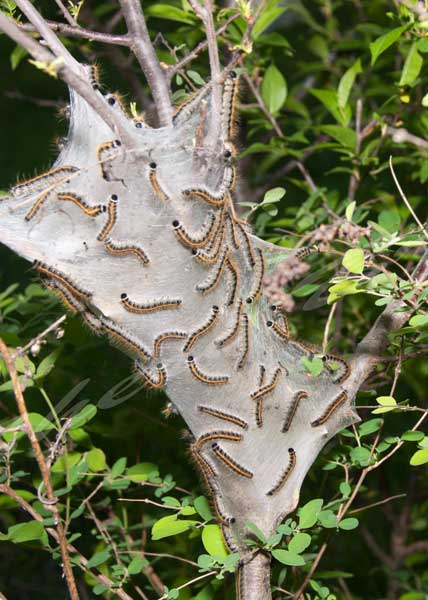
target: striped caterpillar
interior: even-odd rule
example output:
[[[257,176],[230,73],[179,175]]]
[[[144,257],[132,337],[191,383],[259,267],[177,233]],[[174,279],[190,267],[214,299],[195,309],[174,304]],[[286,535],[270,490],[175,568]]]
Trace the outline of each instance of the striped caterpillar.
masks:
[[[184,352],[188,352],[193,346],[197,341],[198,339],[210,331],[215,325],[218,319],[219,311],[219,306],[214,305],[211,312],[210,316],[206,322],[194,332],[190,336],[183,349]]]
[[[138,303],[131,301],[126,293],[121,293],[121,303],[127,311],[137,314],[147,314],[163,310],[176,309],[180,308],[182,301],[181,299],[171,299],[167,298],[158,300],[150,301],[143,303]]]
[[[195,360],[193,356],[188,356],[187,361],[188,366],[192,374],[196,379],[205,384],[210,385],[218,385],[227,384],[229,381],[229,376],[214,376],[205,374],[196,366]]]
[[[348,394],[343,390],[333,401],[327,408],[325,412],[318,418],[311,422],[311,427],[317,427],[326,423],[334,414],[348,399]]]
[[[288,448],[289,458],[289,463],[276,485],[267,492],[267,496],[272,496],[279,492],[285,484],[289,478],[295,467],[296,463],[296,451],[292,448]]]

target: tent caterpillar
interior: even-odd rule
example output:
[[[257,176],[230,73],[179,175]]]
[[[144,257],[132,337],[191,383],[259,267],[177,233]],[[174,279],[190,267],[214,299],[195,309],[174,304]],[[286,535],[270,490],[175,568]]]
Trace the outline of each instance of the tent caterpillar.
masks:
[[[234,137],[236,105],[238,95],[239,83],[239,76],[233,71],[231,71],[224,84],[224,89],[223,94],[222,105],[221,124],[223,139],[229,140]]]
[[[63,285],[58,281],[54,279],[46,282],[46,287],[58,295],[61,300],[65,306],[70,312],[74,314],[78,313],[83,312],[85,308],[83,304],[78,301],[70,292],[68,288]]]
[[[205,384],[212,385],[216,385],[227,384],[229,381],[229,376],[213,376],[202,373],[196,365],[195,360],[193,356],[188,356],[187,363],[191,372],[194,377],[200,381]]]
[[[209,242],[215,231],[216,219],[216,214],[212,211],[210,211],[206,221],[197,233],[193,234],[188,233],[182,224],[178,220],[174,220],[172,224],[174,232],[181,243],[186,246],[193,248],[199,248],[205,245]]]
[[[171,299],[167,298],[163,299],[150,301],[143,303],[138,303],[131,301],[126,293],[121,293],[121,302],[125,309],[130,312],[137,314],[145,314],[152,313],[157,311],[173,309],[178,309],[182,303],[182,299]]]
[[[249,478],[253,478],[253,473],[238,463],[224,450],[219,446],[217,442],[214,442],[211,447],[216,456],[227,466],[238,474],[244,477]]]
[[[340,384],[347,380],[351,372],[351,368],[349,363],[343,358],[339,356],[332,354],[327,354],[321,359],[326,363],[331,362],[339,364],[344,368],[343,373],[339,368],[338,370],[339,372],[337,377],[332,381],[335,383]]]
[[[254,392],[251,393],[250,396],[253,400],[258,400],[256,399],[261,398],[274,391],[278,384],[282,373],[281,369],[277,368],[275,371],[271,380],[268,384],[264,385]]]
[[[34,264],[35,269],[40,273],[40,275],[57,281],[68,289],[71,294],[76,297],[84,301],[89,302],[92,298],[92,293],[89,292],[81,288],[76,284],[72,281],[65,275],[54,268],[40,261],[35,261]]]
[[[312,427],[317,427],[324,424],[331,418],[338,408],[342,406],[346,402],[348,398],[348,394],[343,390],[333,401],[327,408],[325,412],[319,417],[310,423]]]
[[[226,267],[230,275],[230,283],[228,287],[228,297],[226,301],[227,306],[232,306],[235,302],[237,298],[237,294],[239,285],[239,274],[237,266],[235,262],[228,256]]]
[[[149,173],[149,181],[154,193],[160,200],[164,202],[169,200],[168,196],[163,190],[159,182],[157,174],[157,163],[151,162],[149,165],[150,168]]]
[[[104,241],[114,226],[116,222],[117,218],[117,212],[118,198],[116,194],[113,194],[108,204],[107,210],[108,214],[108,218],[100,233],[98,234],[97,239],[99,241]]]
[[[265,274],[265,264],[263,252],[260,248],[256,248],[257,262],[255,270],[255,275],[256,279],[253,285],[249,295],[246,300],[247,304],[252,304],[258,300],[262,291],[264,274]]]
[[[79,171],[78,167],[68,166],[61,166],[52,169],[42,174],[29,179],[18,184],[11,189],[13,196],[19,196],[36,191],[55,184],[63,183],[67,183],[70,175]]]
[[[288,448],[289,458],[289,463],[276,485],[270,490],[267,493],[268,496],[272,496],[276,494],[285,484],[293,471],[296,464],[296,451],[292,448]]]
[[[298,391],[293,397],[292,404],[289,410],[284,423],[282,430],[283,434],[289,431],[292,421],[295,415],[299,405],[300,401],[309,397],[308,393],[304,391]]]
[[[183,349],[184,352],[186,352],[192,348],[199,338],[209,332],[216,323],[218,319],[219,311],[219,307],[215,305],[212,308],[211,314],[205,324],[200,327],[193,333],[189,337]]]
[[[137,373],[144,381],[147,385],[154,389],[160,389],[164,387],[166,383],[167,379],[167,375],[165,367],[160,363],[156,365],[156,376],[150,370],[144,369],[140,362],[136,361],[134,364]]]
[[[223,252],[222,256],[217,267],[204,282],[196,286],[196,290],[201,293],[206,294],[212,292],[217,286],[220,281],[224,271],[229,254],[229,249],[230,248],[226,247]]]
[[[101,329],[109,335],[112,340],[132,354],[137,354],[141,356],[144,361],[152,358],[150,354],[140,343],[140,342],[124,329],[105,317],[101,317]]]
[[[239,417],[223,411],[205,406],[199,405],[198,407],[199,411],[203,413],[220,419],[234,424],[244,429],[248,429],[248,423],[244,420]]]
[[[121,146],[120,140],[111,140],[113,141],[104,142],[98,145],[96,152],[97,158],[99,165],[102,178],[108,181],[113,181],[113,180],[109,171],[110,167],[108,163],[116,157],[114,152],[111,151]]]
[[[242,321],[243,337],[241,357],[237,365],[237,370],[241,369],[244,365],[248,356],[249,350],[249,319],[247,314],[243,314],[241,318]]]
[[[154,342],[153,357],[155,359],[159,358],[161,348],[161,344],[166,341],[173,340],[182,340],[187,338],[187,333],[175,331],[167,332],[159,334],[156,338]]]
[[[105,212],[106,208],[104,205],[100,205],[92,206],[88,205],[87,202],[78,196],[72,193],[60,193],[56,195],[59,201],[68,201],[73,203],[89,217],[95,217],[104,212]]]
[[[222,347],[226,345],[235,339],[239,332],[241,321],[241,317],[243,305],[243,302],[241,298],[236,309],[236,313],[235,322],[230,332],[225,335],[225,337],[219,339],[214,342],[217,346]]]
[[[134,255],[146,265],[150,262],[148,257],[144,250],[140,247],[132,244],[122,243],[115,243],[109,238],[104,238],[104,246],[107,251],[111,254],[116,255]]]

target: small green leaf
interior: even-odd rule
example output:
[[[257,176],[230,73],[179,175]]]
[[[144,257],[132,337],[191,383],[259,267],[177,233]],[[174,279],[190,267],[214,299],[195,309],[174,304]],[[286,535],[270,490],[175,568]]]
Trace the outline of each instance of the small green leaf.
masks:
[[[162,19],[166,19],[186,24],[194,25],[195,21],[193,16],[191,12],[186,12],[180,8],[170,5],[156,2],[147,7],[146,6],[144,10],[147,15]]]
[[[324,363],[321,358],[315,357],[311,360],[310,358],[306,357],[302,357],[301,360],[302,363],[308,372],[314,377],[318,377],[322,372],[324,367]]]
[[[162,518],[155,522],[152,528],[152,539],[155,540],[163,539],[163,538],[182,533],[189,530],[193,526],[197,524],[197,521],[185,520],[178,520],[176,515],[171,515]]]
[[[208,500],[205,496],[198,496],[194,501],[194,506],[196,510],[201,517],[205,521],[210,521],[213,517]]]
[[[18,45],[15,48],[12,52],[10,56],[11,67],[14,72],[22,61],[22,59],[29,53],[25,49]]]
[[[266,71],[261,88],[262,97],[269,111],[273,114],[277,113],[281,108],[285,102],[287,97],[287,85],[283,76],[274,64],[271,64]]]
[[[272,23],[278,19],[278,17],[287,9],[284,7],[280,7],[276,6],[272,7],[271,3],[267,3],[267,6],[263,9],[255,23],[251,35],[255,41],[263,31]]]
[[[415,452],[412,456],[410,460],[410,465],[415,466],[417,466],[428,463],[428,449],[423,449]]]
[[[189,70],[188,69],[187,74],[191,80],[192,79],[197,85],[201,85],[201,86],[205,85],[205,82],[199,73],[193,70]]]
[[[111,469],[111,474],[115,477],[122,475],[126,468],[127,461],[127,457],[122,457],[117,460],[113,465]]]
[[[348,221],[352,221],[352,218],[356,207],[356,203],[354,200],[347,205],[345,212],[345,216]]]
[[[423,58],[419,53],[417,48],[417,44],[415,41],[412,45],[406,58],[401,75],[399,86],[412,85],[418,76],[421,70],[423,63]]]
[[[86,455],[86,460],[90,471],[97,472],[103,471],[107,467],[105,454],[100,448],[92,448]]]
[[[7,539],[14,543],[22,543],[34,540],[40,540],[44,537],[45,533],[44,527],[42,522],[34,520],[28,522],[22,523],[12,526],[8,530]]]
[[[148,562],[147,560],[139,558],[140,557],[134,557],[129,565],[128,564],[127,570],[130,575],[134,575],[140,573],[145,566],[147,566]]]
[[[409,324],[411,327],[420,328],[427,327],[428,325],[428,315],[415,315],[409,320]]]
[[[57,473],[66,472],[74,466],[78,464],[82,457],[82,454],[79,452],[69,452],[61,456],[56,460],[51,469],[52,473]]]
[[[266,192],[263,199],[263,204],[268,204],[275,203],[281,200],[284,196],[286,192],[285,188],[280,187],[276,187],[276,188],[271,189]]]
[[[127,469],[126,474],[127,478],[134,482],[139,482],[148,480],[150,474],[154,473],[158,473],[158,468],[156,464],[150,463],[139,463]]]
[[[343,126],[337,125],[324,125],[319,129],[337,141],[343,146],[352,150],[355,150],[356,144],[357,139],[355,131],[349,128]]]
[[[351,492],[351,486],[346,482],[341,482],[339,487],[340,491],[344,497],[349,497],[349,496]]]
[[[273,550],[272,553],[273,557],[281,563],[286,565],[293,566],[301,566],[305,564],[304,559],[299,555],[286,550],[279,549],[277,550]]]
[[[265,544],[267,542],[267,538],[265,535],[256,524],[251,521],[246,521],[245,524],[248,529],[263,543]]]
[[[106,592],[110,589],[108,585],[100,583],[97,583],[92,589],[92,593],[93,591],[94,595],[98,596]]]
[[[185,516],[191,516],[196,514],[197,512],[193,506],[185,506],[181,509],[180,514],[180,515]]]
[[[351,450],[350,454],[352,461],[359,464],[362,466],[367,466],[370,459],[370,452],[367,448],[361,447],[356,447]]]
[[[414,430],[410,430],[408,431],[407,431],[401,435],[401,440],[404,441],[418,442],[422,440],[424,437],[424,433],[421,431]]]
[[[220,527],[215,524],[210,524],[205,526],[202,531],[202,542],[206,551],[212,556],[224,558],[229,554],[225,546],[222,533]]]
[[[35,379],[40,379],[46,377],[50,373],[54,366],[57,359],[61,352],[61,349],[59,348],[43,359],[39,365],[36,372]]]
[[[362,291],[358,287],[359,282],[352,280],[347,280],[339,282],[333,285],[329,288],[328,304],[331,304],[344,297],[344,296],[362,293]]]
[[[351,118],[351,110],[348,104],[345,109],[341,109],[338,104],[337,94],[335,90],[327,89],[311,89],[310,93],[316,97],[326,108],[330,112],[337,122],[339,122],[343,127],[347,126]]]
[[[371,60],[372,67],[376,62],[380,55],[388,49],[392,45],[398,40],[408,27],[407,25],[393,29],[384,35],[378,38],[370,44]]]
[[[97,412],[97,407],[92,404],[87,404],[84,408],[73,417],[71,422],[70,431],[81,427],[94,418]]]
[[[359,524],[359,522],[357,518],[346,518],[339,522],[339,528],[343,530],[352,530],[357,528]]]
[[[389,412],[395,409],[397,404],[396,400],[391,396],[382,396],[376,398],[376,402],[380,405],[381,408],[377,408],[371,411],[374,414],[380,414],[384,413]]]
[[[362,423],[362,424],[359,428],[359,436],[362,437],[369,435],[379,430],[382,425],[382,421],[383,422],[381,418],[374,418],[376,419],[371,419]]]
[[[345,108],[348,101],[349,96],[354,83],[356,76],[362,72],[362,68],[360,59],[357,59],[355,63],[349,68],[347,70],[340,80],[337,92],[338,104],[340,108]]]
[[[354,248],[347,251],[343,258],[342,263],[345,268],[352,273],[358,274],[362,274],[364,267],[364,253],[362,249],[358,248]]]
[[[109,550],[104,550],[93,555],[87,564],[87,568],[90,569],[94,567],[96,567],[106,562],[110,559],[110,554]]]
[[[290,541],[288,545],[288,549],[293,553],[297,554],[301,554],[301,553],[308,548],[311,542],[311,537],[308,533],[297,532]]]
[[[298,512],[299,516],[299,529],[310,528],[314,526],[317,521],[319,512],[321,511],[323,504],[323,499],[313,499],[300,508]]]
[[[318,516],[318,519],[321,525],[326,528],[333,528],[337,527],[338,523],[337,522],[337,517],[333,511],[329,510],[324,510],[326,511],[321,511]]]
[[[319,289],[320,285],[318,284],[305,284],[292,291],[293,296],[298,298],[303,297],[305,297],[312,294]]]

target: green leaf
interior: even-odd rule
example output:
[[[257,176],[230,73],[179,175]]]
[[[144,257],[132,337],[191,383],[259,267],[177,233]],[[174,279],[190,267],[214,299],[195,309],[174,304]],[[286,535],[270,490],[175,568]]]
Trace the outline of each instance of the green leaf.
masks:
[[[371,65],[373,66],[376,62],[380,55],[384,52],[398,40],[408,27],[407,25],[393,29],[384,35],[378,38],[373,42],[369,45],[371,54]]]
[[[194,506],[196,510],[201,517],[205,521],[210,521],[213,517],[208,500],[205,496],[198,496],[194,501]]]
[[[10,56],[11,67],[14,72],[22,61],[22,59],[29,53],[23,47],[18,45],[15,48],[12,52]]]
[[[343,109],[347,104],[350,93],[355,81],[356,76],[362,72],[361,60],[357,59],[355,63],[349,68],[347,70],[340,80],[338,87],[337,93],[338,103],[339,107]]]
[[[302,363],[309,373],[314,377],[318,377],[322,372],[324,367],[324,363],[321,358],[315,357],[312,360],[308,357],[302,357],[301,360]]]
[[[197,524],[197,521],[187,520],[178,520],[176,515],[171,515],[162,518],[155,522],[152,528],[152,540],[158,540],[167,537],[179,534],[189,530],[193,526]]]
[[[427,597],[425,593],[419,592],[407,592],[407,593],[400,595],[399,600],[426,600]]]
[[[428,326],[428,315],[414,315],[409,321],[409,325],[416,328],[423,328]]]
[[[309,547],[311,541],[311,537],[308,533],[297,532],[290,541],[288,545],[288,550],[295,554],[300,554]]]
[[[347,251],[343,258],[342,263],[345,268],[352,273],[358,274],[362,274],[364,267],[364,253],[362,249],[358,248],[354,248]]]
[[[148,463],[140,463],[133,466],[127,469],[126,474],[127,478],[134,482],[139,482],[148,480],[150,474],[159,472],[156,464],[146,462]]]
[[[339,487],[340,491],[344,497],[348,497],[350,495],[351,491],[351,486],[346,482],[341,482]]]
[[[286,565],[293,566],[301,566],[305,564],[304,559],[299,555],[286,550],[278,549],[272,551],[273,557],[281,563]]]
[[[94,567],[96,567],[104,563],[110,559],[110,554],[109,550],[104,550],[104,551],[94,554],[88,562],[87,564],[87,568],[90,569]]]
[[[193,506],[188,506],[185,506],[181,509],[179,514],[185,516],[191,516],[196,514],[197,512]]]
[[[84,408],[73,417],[71,423],[70,430],[76,429],[81,427],[94,418],[97,412],[97,407],[92,404],[87,404]]]
[[[356,203],[354,200],[347,205],[345,212],[345,216],[348,221],[352,221],[352,218],[356,207]]]
[[[222,533],[220,527],[215,524],[210,524],[205,526],[202,531],[202,542],[206,551],[212,556],[224,558],[229,554],[225,546]]]
[[[134,557],[129,565],[128,564],[127,570],[130,575],[135,575],[141,572],[144,567],[147,566],[148,562],[147,560],[139,558],[140,557]]]
[[[369,462],[370,458],[370,452],[367,448],[361,447],[356,447],[351,450],[350,454],[352,461],[359,464],[362,466],[367,466]]]
[[[337,94],[335,90],[311,89],[310,93],[316,97],[326,108],[330,112],[337,122],[339,122],[342,126],[346,127],[351,119],[351,110],[348,104],[345,109],[341,109],[338,104]]]
[[[424,437],[424,433],[421,431],[416,431],[411,430],[404,432],[401,436],[401,440],[406,441],[417,442],[421,441]]]
[[[86,455],[86,460],[90,471],[97,472],[103,471],[107,467],[105,454],[102,449],[96,448],[92,448]]]
[[[319,289],[320,285],[318,284],[305,284],[292,291],[292,295],[297,298],[304,297],[305,297],[312,294]]]
[[[61,352],[61,348],[58,348],[53,352],[42,360],[38,367],[36,372],[35,379],[40,379],[47,376],[53,368],[57,359]]]
[[[98,596],[106,592],[110,589],[108,585],[100,583],[97,583],[92,589],[92,593],[93,591],[94,595]]]
[[[251,35],[252,39],[256,40],[265,29],[272,23],[277,20],[279,16],[285,12],[286,8],[282,7],[272,6],[272,3],[268,3],[266,7],[262,11],[255,23]]]
[[[80,452],[68,452],[68,454],[64,454],[57,459],[53,465],[51,469],[52,472],[57,473],[66,472],[74,466],[80,462],[82,455]]]
[[[326,528],[333,528],[337,527],[337,517],[333,511],[331,510],[324,510],[326,511],[321,511],[318,516],[318,519],[321,525]]]
[[[193,70],[189,70],[188,69],[187,74],[191,80],[192,79],[197,85],[201,85],[201,86],[205,85],[205,82],[198,72],[197,72]]]
[[[274,64],[271,64],[266,71],[261,88],[261,95],[269,111],[273,114],[277,113],[281,108],[286,100],[287,96],[287,84],[283,76]]]
[[[401,219],[399,213],[391,210],[382,210],[378,217],[378,222],[381,227],[390,233],[393,234],[399,231],[401,223]]]
[[[246,526],[261,542],[265,544],[267,542],[267,538],[265,535],[256,524],[251,521],[245,521]]]
[[[283,198],[286,192],[285,188],[280,187],[276,187],[276,188],[271,189],[266,192],[263,199],[263,204],[270,204],[278,202]]]
[[[317,521],[319,512],[321,511],[323,504],[323,499],[313,499],[300,508],[298,512],[299,516],[299,529],[310,528],[314,526]]]
[[[170,20],[191,25],[195,25],[195,19],[192,14],[176,7],[171,5],[159,3],[156,2],[147,7],[144,8],[145,14],[153,17]]]
[[[357,518],[346,518],[339,522],[339,528],[343,530],[352,530],[357,528],[359,524],[359,522]]]
[[[383,422],[381,418],[376,418],[364,422],[359,428],[359,436],[362,437],[369,435],[379,430]]]
[[[28,522],[22,523],[12,526],[8,529],[7,538],[10,541],[14,543],[21,543],[36,540],[42,540],[46,535],[43,523],[39,521],[34,520]]]
[[[362,293],[362,290],[358,289],[358,281],[350,280],[346,280],[333,285],[329,289],[328,304],[331,304],[344,297],[345,296],[355,294]]]
[[[126,468],[127,461],[127,457],[122,457],[117,460],[113,465],[111,469],[111,474],[115,477],[122,475]]]
[[[415,41],[412,45],[406,58],[401,75],[399,86],[412,85],[419,75],[423,64],[423,58],[419,53],[417,48],[417,44]]]
[[[376,402],[380,405],[381,408],[377,408],[373,410],[372,411],[373,414],[380,414],[388,412],[394,410],[397,404],[396,400],[391,396],[382,396],[376,398]]]
[[[415,466],[417,466],[428,463],[428,449],[423,449],[415,452],[412,456],[410,460],[410,465]]]
[[[338,125],[324,125],[319,129],[337,141],[343,146],[352,150],[355,150],[357,140],[355,131],[349,128]]]

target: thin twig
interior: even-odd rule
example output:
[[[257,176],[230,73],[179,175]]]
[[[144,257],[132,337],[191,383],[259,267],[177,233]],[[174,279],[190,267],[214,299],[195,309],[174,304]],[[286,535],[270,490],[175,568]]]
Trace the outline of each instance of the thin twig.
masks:
[[[5,363],[12,382],[15,397],[19,413],[25,425],[26,433],[32,447],[42,478],[47,498],[49,501],[48,509],[52,511],[60,546],[64,573],[71,599],[74,600],[79,600],[79,596],[74,577],[71,563],[68,551],[67,542],[64,530],[56,503],[57,502],[50,479],[49,470],[33,427],[30,421],[23,394],[21,388],[17,371],[9,350],[0,337],[0,352],[3,357]]]
[[[55,0],[56,3],[64,17],[67,22],[72,26],[76,26],[77,24],[76,20],[70,13],[61,0]]]
[[[201,580],[214,575],[217,574],[217,571],[212,571],[210,572],[193,579],[178,587],[175,589],[179,590],[183,589]],[[158,600],[164,600],[167,598],[167,594],[162,595]]]
[[[428,238],[428,234],[425,227],[419,219],[414,210],[403,191],[396,175],[393,167],[392,156],[389,156],[389,165],[392,176],[395,184],[406,206],[416,222],[419,226],[422,233],[427,240]]]
[[[56,32],[61,35],[66,37],[87,39],[91,41],[95,41],[104,43],[129,47],[131,42],[131,39],[129,35],[116,35],[89,30],[78,26],[73,26],[48,20],[45,20],[51,30]],[[24,24],[18,24],[21,29],[25,31],[38,31],[31,23],[26,23]]]
[[[12,357],[14,360],[18,357],[24,354],[32,347],[36,344],[43,340],[47,335],[58,328],[66,319],[68,315],[63,315],[53,323],[29,342],[22,348],[17,348],[15,352],[13,353]]]
[[[407,494],[396,494],[398,495],[391,496],[380,501],[375,502],[365,506],[348,511],[348,514],[355,514],[369,509],[372,508],[383,505],[397,499],[403,498],[407,496]]]

